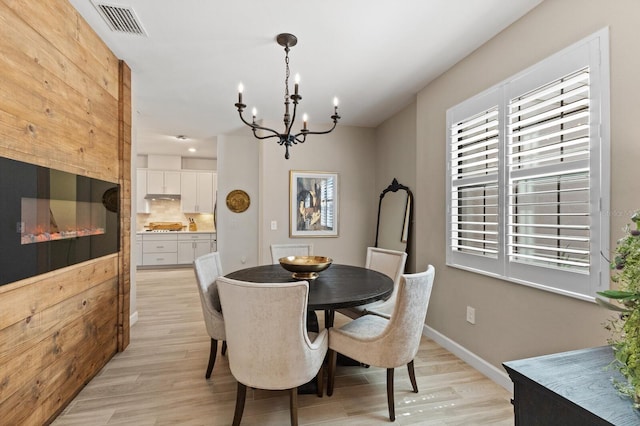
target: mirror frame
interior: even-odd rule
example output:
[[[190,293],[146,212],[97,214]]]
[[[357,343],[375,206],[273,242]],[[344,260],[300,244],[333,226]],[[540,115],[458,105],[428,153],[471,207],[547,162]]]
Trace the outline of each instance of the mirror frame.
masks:
[[[390,192],[396,192],[402,190],[406,191],[407,195],[407,202],[405,209],[403,228],[403,237],[406,236],[406,247],[405,251],[407,254],[407,260],[405,264],[405,273],[410,264],[411,254],[413,219],[413,195],[411,190],[406,186],[399,183],[396,178],[393,178],[392,183],[382,191],[379,198],[375,244],[374,246],[378,248],[378,243],[380,223],[380,218],[382,203],[382,201],[386,194]]]

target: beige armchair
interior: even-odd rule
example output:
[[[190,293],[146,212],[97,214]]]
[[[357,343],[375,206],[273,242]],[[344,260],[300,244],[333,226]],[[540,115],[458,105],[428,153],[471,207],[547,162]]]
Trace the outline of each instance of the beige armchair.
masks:
[[[199,257],[194,261],[194,269],[197,281],[200,300],[207,332],[211,338],[210,354],[209,361],[205,377],[209,379],[215,363],[217,352],[217,346],[219,340],[223,341],[221,353],[224,355],[226,351],[226,340],[225,335],[224,320],[222,315],[220,302],[216,284],[216,280],[219,276],[223,275],[220,258],[218,252],[212,252]]]
[[[225,314],[225,324],[229,347],[229,363],[232,374],[238,382],[236,405],[233,424],[239,425],[243,414],[247,387],[271,390],[289,390],[291,425],[297,425],[297,387],[310,381],[316,376],[318,387],[318,396],[322,396],[323,389],[322,376],[322,366],[328,347],[328,333],[325,328],[319,334],[307,332],[306,325],[309,284],[305,281],[281,283],[253,283],[221,277],[217,281],[223,310]]]
[[[278,264],[280,258],[290,256],[309,256],[313,255],[313,244],[272,244],[270,247],[271,251],[272,261],[273,264]]]
[[[374,247],[368,247],[365,265],[366,268],[371,269],[383,273],[393,279],[394,283],[394,288],[392,293],[388,299],[383,301],[378,301],[363,305],[350,308],[339,309],[338,312],[353,319],[357,318],[365,314],[372,309],[384,311],[392,311],[395,304],[400,278],[404,272],[407,256],[405,252]]]
[[[395,306],[390,319],[374,315],[365,315],[354,320],[337,329],[332,327],[329,331],[329,373],[327,395],[333,395],[337,352],[368,365],[387,369],[387,396],[390,420],[395,421],[394,392],[394,369],[406,364],[414,393],[418,393],[413,361],[418,349],[424,325],[435,273],[434,267],[429,265],[427,271],[415,274],[406,274],[402,276],[399,284]]]

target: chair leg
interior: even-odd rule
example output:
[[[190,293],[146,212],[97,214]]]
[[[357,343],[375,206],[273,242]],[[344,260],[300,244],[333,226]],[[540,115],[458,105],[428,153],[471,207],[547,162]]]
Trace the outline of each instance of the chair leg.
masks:
[[[236,404],[233,421],[233,426],[239,426],[242,418],[245,403],[247,387],[243,383],[238,382]]]
[[[316,377],[317,385],[317,396],[322,398],[324,389],[323,390],[324,382],[323,377],[324,373],[324,369],[322,365],[321,365],[317,375]]]
[[[333,392],[335,375],[336,364],[337,358],[337,352],[333,350],[329,349],[328,354],[328,360],[329,368],[328,373],[327,396],[332,396]]]
[[[335,311],[334,310],[325,310],[324,312],[325,324],[325,328],[329,328],[334,326]]]
[[[387,368],[387,398],[388,402],[389,416],[391,421],[395,421],[394,393],[394,368]]]
[[[411,360],[407,365],[409,375],[413,390],[414,393],[418,393],[418,389],[415,375],[414,366],[414,360]]]
[[[227,344],[226,340],[224,340],[222,345],[221,354],[224,356],[226,354],[227,348]]]
[[[297,400],[297,387],[295,388],[290,389],[290,422],[292,426],[297,426],[298,424],[298,416],[297,409],[298,405]]]
[[[207,379],[209,379],[211,375],[216,359],[217,353],[217,340],[211,338],[210,354],[209,361],[205,377]]]

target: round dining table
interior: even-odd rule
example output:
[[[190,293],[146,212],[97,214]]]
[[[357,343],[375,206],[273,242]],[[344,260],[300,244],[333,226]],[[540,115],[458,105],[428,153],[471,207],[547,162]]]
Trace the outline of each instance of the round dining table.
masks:
[[[328,328],[333,326],[335,310],[361,305],[388,298],[393,290],[393,280],[385,274],[366,268],[339,264],[332,264],[329,268],[321,272],[316,279],[308,280],[309,284],[307,327],[308,331],[319,332],[319,325],[315,310],[324,310],[324,326]],[[257,283],[272,283],[305,281],[292,277],[292,273],[286,270],[280,264],[269,264],[240,270],[224,275],[228,278]],[[305,394],[313,394],[317,393],[315,380],[298,387],[298,393]],[[342,365],[356,366],[361,363],[338,354],[338,362]]]
[[[389,297],[393,290],[393,280],[385,274],[366,268],[348,265],[332,264],[329,268],[319,273],[318,278],[309,281],[308,311],[325,310],[325,327],[333,326],[333,312],[338,309],[351,307],[366,304]],[[280,282],[303,281],[292,277],[292,273],[286,270],[278,264],[270,264],[243,269],[228,274],[225,276],[232,279],[260,283],[275,283]]]

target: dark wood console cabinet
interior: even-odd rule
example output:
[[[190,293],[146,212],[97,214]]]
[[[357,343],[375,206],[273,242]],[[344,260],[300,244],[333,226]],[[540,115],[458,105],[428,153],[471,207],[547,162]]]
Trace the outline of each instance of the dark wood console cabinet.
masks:
[[[515,426],[542,425],[546,426],[557,425],[567,426],[604,425],[640,425],[640,412],[634,408],[631,400],[619,394],[612,385],[612,377],[622,379],[617,370],[607,367],[613,361],[613,352],[610,346],[598,347],[543,356],[502,363],[514,384],[514,396]]]

